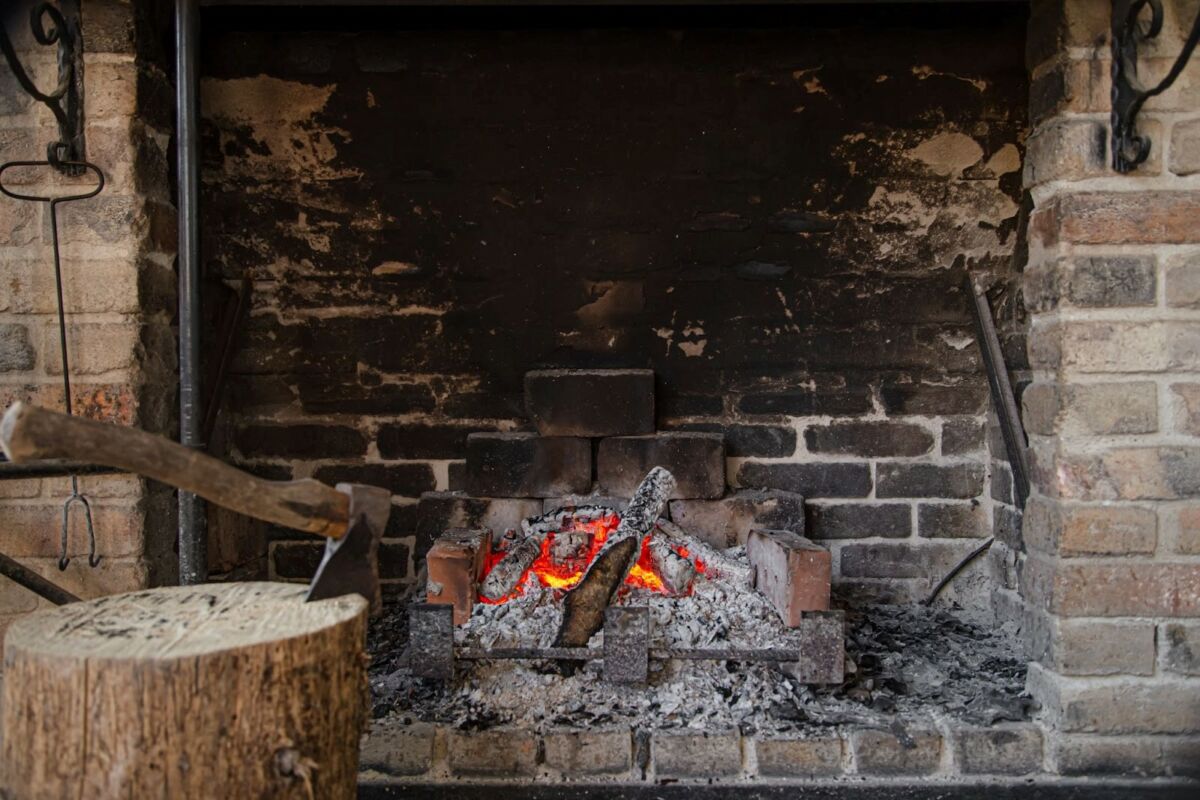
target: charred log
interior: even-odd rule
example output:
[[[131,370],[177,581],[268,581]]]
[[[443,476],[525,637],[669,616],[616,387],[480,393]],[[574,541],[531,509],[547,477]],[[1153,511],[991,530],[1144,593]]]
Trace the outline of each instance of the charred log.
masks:
[[[605,610],[637,559],[642,538],[649,533],[666,506],[675,484],[672,474],[661,467],[655,467],[646,476],[635,492],[616,530],[607,541],[577,586],[566,594],[563,619],[554,647],[585,646],[602,625]]]
[[[522,578],[534,563],[540,553],[545,534],[539,537],[532,536],[522,539],[511,545],[504,556],[490,571],[479,587],[479,593],[482,598],[495,602],[503,599],[514,591]]]
[[[676,552],[664,535],[656,532],[649,537],[647,549],[655,570],[663,582],[664,588],[672,595],[684,593],[695,576],[696,568],[690,560]]]
[[[677,524],[665,519],[659,519],[656,524],[656,538],[660,534],[666,537],[670,542],[685,547],[691,556],[704,564],[707,574],[713,577],[721,577],[739,586],[750,587],[753,572],[749,566],[728,557],[712,546],[682,530]]]

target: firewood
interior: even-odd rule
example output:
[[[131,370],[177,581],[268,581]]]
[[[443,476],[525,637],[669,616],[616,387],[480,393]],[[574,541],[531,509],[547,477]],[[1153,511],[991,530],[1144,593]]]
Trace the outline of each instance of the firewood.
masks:
[[[560,508],[522,521],[522,528],[526,536],[544,536],[548,533],[562,530],[573,524],[593,522],[608,517],[618,515],[617,511],[610,507],[598,505],[584,505],[580,506]]]
[[[707,575],[722,578],[739,586],[749,588],[751,583],[753,570],[748,565],[728,557],[715,548],[694,536],[687,533],[674,523],[661,517],[656,523],[656,530],[673,542],[686,547],[690,556],[704,563]]]
[[[655,571],[663,581],[664,588],[671,594],[677,595],[686,591],[696,573],[696,568],[689,559],[680,555],[673,549],[665,536],[656,531],[649,538],[647,549],[654,566]]]
[[[353,798],[356,792],[359,741],[366,718],[367,660],[364,650],[368,603],[357,595],[304,603],[305,586],[248,582],[154,589],[71,604],[30,614],[11,625],[6,636],[0,796],[36,800],[40,798],[290,797]]]
[[[547,534],[543,533],[539,536],[528,536],[511,545],[502,559],[494,565],[479,587],[479,595],[486,600],[495,602],[503,599],[514,591],[525,574],[541,552],[542,542]]]
[[[657,519],[666,507],[676,483],[671,473],[660,467],[654,467],[643,480],[622,516],[617,530],[611,534],[578,585],[565,595],[563,620],[553,646],[568,647],[584,647],[603,624],[605,610],[637,559],[643,537],[651,531]]]

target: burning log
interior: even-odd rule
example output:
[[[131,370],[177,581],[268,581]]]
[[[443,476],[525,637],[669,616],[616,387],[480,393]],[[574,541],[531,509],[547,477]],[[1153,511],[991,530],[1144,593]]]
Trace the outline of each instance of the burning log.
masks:
[[[713,577],[721,577],[741,587],[750,587],[752,581],[753,571],[751,567],[727,556],[705,542],[687,533],[674,523],[665,519],[659,519],[656,524],[656,530],[673,542],[686,548],[690,555],[704,564],[705,571]]]
[[[554,647],[584,647],[602,625],[606,608],[638,558],[643,537],[649,534],[662,513],[675,486],[675,481],[671,473],[660,467],[655,467],[646,476],[635,492],[616,530],[608,539],[578,585],[566,595],[563,618]]]
[[[547,534],[542,532],[541,536],[528,536],[512,544],[503,557],[490,571],[479,587],[479,594],[483,599],[494,602],[498,602],[513,592],[522,578],[540,554],[543,540]]]
[[[664,588],[672,594],[681,594],[686,591],[696,573],[696,568],[691,561],[674,550],[665,536],[653,535],[649,538],[647,549],[654,566],[655,571],[663,581]]]
[[[617,515],[617,511],[611,507],[599,505],[584,505],[575,507],[563,507],[547,513],[527,519],[522,522],[522,527],[526,536],[543,536],[552,532],[557,532],[582,523],[588,523]]]

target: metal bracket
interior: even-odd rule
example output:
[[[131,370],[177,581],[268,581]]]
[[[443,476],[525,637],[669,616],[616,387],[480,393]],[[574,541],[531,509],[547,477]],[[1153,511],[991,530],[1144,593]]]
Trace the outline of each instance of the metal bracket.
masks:
[[[1160,35],[1163,22],[1162,0],[1113,0],[1111,23],[1112,75],[1111,145],[1113,170],[1122,173],[1129,173],[1146,160],[1150,152],[1151,142],[1150,137],[1137,134],[1136,119],[1146,100],[1164,92],[1172,85],[1186,65],[1200,38],[1200,14],[1195,20],[1178,57],[1164,78],[1152,88],[1146,89],[1138,77],[1137,57],[1139,45]],[[1149,21],[1143,21],[1140,17],[1147,7],[1150,11]]]
[[[83,67],[79,0],[60,0],[58,7],[48,2],[38,2],[30,11],[30,24],[33,37],[38,44],[46,46],[57,45],[58,78],[55,87],[50,92],[41,92],[22,65],[6,30],[0,24],[0,49],[20,87],[33,98],[51,110],[58,124],[59,138],[47,144],[46,159],[54,168],[67,175],[82,175],[83,168],[66,162],[84,161],[83,86]]]

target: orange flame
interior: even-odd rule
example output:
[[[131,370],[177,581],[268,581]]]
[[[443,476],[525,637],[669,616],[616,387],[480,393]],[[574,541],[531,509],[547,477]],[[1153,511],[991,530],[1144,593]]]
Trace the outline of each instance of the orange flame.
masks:
[[[579,522],[556,533],[586,532],[589,538],[585,553],[556,562],[551,554],[556,536],[555,532],[549,533],[543,541],[539,555],[518,582],[513,592],[502,598],[496,599],[478,598],[482,602],[488,604],[502,604],[523,594],[529,572],[535,574],[542,587],[566,591],[577,585],[607,540],[609,533],[619,525],[620,519],[616,514],[590,522]],[[648,549],[649,535],[642,540],[638,559],[626,578],[625,585],[666,594],[667,591],[660,576],[656,573]],[[504,552],[488,553],[483,574],[484,578],[504,556]],[[680,546],[672,548],[685,559],[690,557],[686,547]],[[694,563],[699,573],[706,572],[703,563],[695,558]]]

